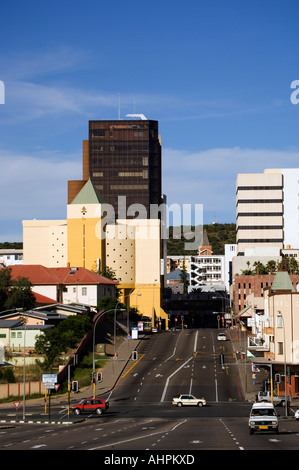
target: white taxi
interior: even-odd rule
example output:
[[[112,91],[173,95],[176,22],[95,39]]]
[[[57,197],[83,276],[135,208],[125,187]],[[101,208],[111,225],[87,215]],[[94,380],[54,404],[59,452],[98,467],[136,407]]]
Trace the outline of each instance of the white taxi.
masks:
[[[172,404],[177,406],[179,407],[187,405],[199,406],[203,406],[206,405],[206,400],[203,398],[197,398],[192,395],[188,394],[182,394],[174,397],[172,401]]]
[[[223,333],[218,333],[217,338],[217,340],[222,341],[226,341],[227,338],[225,334]]]

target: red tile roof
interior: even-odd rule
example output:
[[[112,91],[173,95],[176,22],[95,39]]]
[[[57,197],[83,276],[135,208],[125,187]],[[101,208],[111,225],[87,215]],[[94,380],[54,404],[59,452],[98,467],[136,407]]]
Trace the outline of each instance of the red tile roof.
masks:
[[[36,303],[39,304],[46,304],[46,305],[50,304],[54,304],[58,303],[57,301],[52,299],[48,297],[35,292],[32,292],[35,298]]]
[[[117,281],[111,280],[91,271],[81,267],[72,269],[67,267],[55,268],[50,268],[40,265],[14,265],[10,266],[12,279],[16,279],[19,277],[27,277],[33,285],[39,285],[72,284],[70,285],[79,284],[99,284],[118,285]]]

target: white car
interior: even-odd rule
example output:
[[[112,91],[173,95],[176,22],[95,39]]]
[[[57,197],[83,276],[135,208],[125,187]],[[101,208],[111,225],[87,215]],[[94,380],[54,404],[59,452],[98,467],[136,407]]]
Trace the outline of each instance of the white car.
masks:
[[[249,427],[249,433],[252,435],[256,431],[273,431],[278,434],[279,430],[279,422],[278,417],[273,403],[254,403],[251,410],[248,423]]]
[[[172,404],[177,406],[180,407],[184,405],[204,406],[205,404],[206,406],[206,400],[203,398],[197,398],[192,395],[188,394],[180,394],[182,395],[175,396],[172,401]]]
[[[297,409],[295,413],[295,419],[298,420],[299,420],[299,409]]]
[[[219,333],[217,336],[217,340],[222,341],[226,341],[226,339],[227,339],[225,334],[223,333]]]

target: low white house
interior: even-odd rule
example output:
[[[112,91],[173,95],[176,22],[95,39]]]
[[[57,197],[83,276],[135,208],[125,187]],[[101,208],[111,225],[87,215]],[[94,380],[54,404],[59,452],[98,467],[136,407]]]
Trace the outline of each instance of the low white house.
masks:
[[[0,265],[2,265],[5,267],[13,265],[18,265],[23,264],[23,249],[13,249],[11,248],[3,249],[4,248],[0,249]]]

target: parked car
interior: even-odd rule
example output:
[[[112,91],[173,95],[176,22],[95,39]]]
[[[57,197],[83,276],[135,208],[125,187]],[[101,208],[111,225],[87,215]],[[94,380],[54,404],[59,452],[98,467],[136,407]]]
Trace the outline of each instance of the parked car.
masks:
[[[298,408],[295,412],[295,419],[298,420],[299,420],[299,410]]]
[[[252,434],[256,431],[273,431],[278,434],[279,424],[278,417],[274,405],[271,403],[254,403],[251,410],[248,423],[249,427],[249,433]]]
[[[189,405],[202,406],[206,405],[206,400],[203,398],[197,398],[192,395],[188,394],[180,394],[182,395],[175,396],[172,401],[172,404],[177,406],[180,407],[185,405]]]
[[[225,334],[223,333],[218,333],[217,338],[217,340],[222,341],[226,341],[227,338]]]
[[[269,391],[259,391],[257,397],[257,401],[260,402],[273,402],[273,404],[276,405],[283,405],[285,404],[285,400],[284,396],[279,396],[274,393],[272,394],[272,398],[271,396],[271,392]]]
[[[109,407],[109,403],[104,401],[103,399],[95,398],[88,398],[86,399],[82,399],[78,404],[73,406],[71,410],[73,412],[78,415],[85,412],[91,413],[94,412],[99,415],[100,415],[106,412],[106,411]]]

